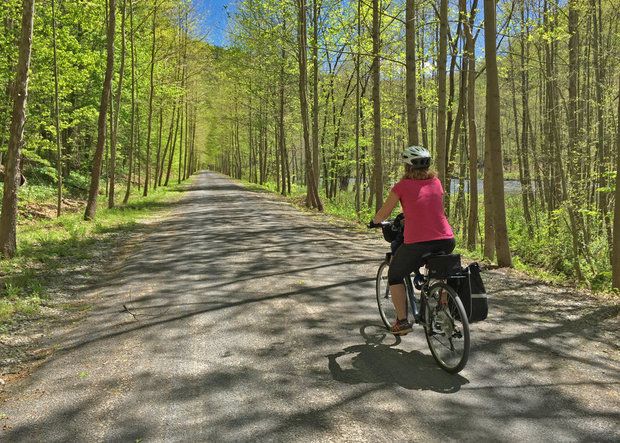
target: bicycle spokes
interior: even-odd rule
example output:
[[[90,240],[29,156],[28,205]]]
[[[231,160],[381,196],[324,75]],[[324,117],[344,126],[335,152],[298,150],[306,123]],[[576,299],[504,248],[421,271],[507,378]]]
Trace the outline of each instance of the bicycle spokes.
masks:
[[[430,350],[438,364],[447,371],[454,373],[460,371],[464,366],[467,360],[469,352],[469,328],[464,309],[460,300],[454,291],[443,283],[436,283],[428,289],[425,313],[426,321],[425,331]]]

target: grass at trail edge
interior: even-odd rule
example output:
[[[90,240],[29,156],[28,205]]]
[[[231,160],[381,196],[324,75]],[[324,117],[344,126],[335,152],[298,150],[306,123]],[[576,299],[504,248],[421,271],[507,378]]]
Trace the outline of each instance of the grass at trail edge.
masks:
[[[599,270],[592,270],[586,281],[576,281],[566,249],[570,243],[566,233],[556,231],[554,238],[547,238],[542,234],[533,239],[529,234],[522,221],[521,206],[517,198],[507,199],[507,209],[514,268],[538,280],[553,284],[588,289],[605,294],[611,291],[611,273],[606,270],[608,266],[603,253],[599,251]],[[342,220],[358,224],[361,229],[374,216],[375,210],[362,202],[359,215],[355,209],[353,192],[342,191],[332,199],[326,199],[323,191],[321,196],[324,207],[324,213]],[[455,226],[455,235],[457,242],[456,252],[468,259],[491,265],[483,256],[482,242],[478,241],[478,249],[471,251],[466,248],[462,232]],[[305,202],[306,190],[304,186],[292,184],[290,195],[283,197],[301,209],[306,211]],[[238,180],[245,188],[254,191],[278,194],[277,185],[271,181],[261,185],[243,180]],[[484,209],[481,196],[479,218],[481,224],[484,219]],[[547,232],[550,228],[545,224],[540,230]],[[582,263],[584,270],[588,267],[588,263]],[[396,209],[392,215],[395,216],[401,209]]]
[[[96,218],[92,221],[83,221],[85,202],[58,218],[30,220],[22,216],[18,222],[17,235],[18,250],[15,258],[0,260],[0,332],[22,316],[31,316],[37,314],[41,305],[48,302],[50,298],[47,290],[49,278],[70,264],[86,261],[105,248],[112,248],[118,235],[132,231],[141,219],[165,213],[173,203],[181,198],[186,181],[179,185],[174,185],[167,188],[161,187],[143,198],[137,189],[126,205],[119,204],[113,209],[107,209],[107,198],[103,195],[99,198]],[[123,194],[119,193],[118,201],[122,201]]]

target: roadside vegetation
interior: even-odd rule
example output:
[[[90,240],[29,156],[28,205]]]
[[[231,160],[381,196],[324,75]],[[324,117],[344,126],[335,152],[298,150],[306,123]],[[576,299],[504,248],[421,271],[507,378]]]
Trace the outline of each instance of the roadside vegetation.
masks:
[[[367,221],[369,213],[381,206],[387,190],[402,174],[401,150],[410,145],[423,145],[432,152],[433,167],[447,192],[444,209],[466,251],[501,267],[523,267],[598,291],[620,289],[620,128],[619,10],[610,0],[569,0],[564,2],[500,0],[369,1],[309,0],[242,0],[232,15],[229,47],[219,49],[213,63],[213,96],[209,107],[208,166],[229,176],[274,188],[279,194],[294,195],[305,191],[304,205]]]
[[[3,195],[0,219],[0,325],[6,325],[23,316],[35,316],[44,304],[51,304],[48,288],[50,281],[73,263],[88,263],[91,256],[111,253],[115,236],[132,228],[138,219],[163,209],[165,203],[180,196],[172,191],[202,166],[204,138],[201,121],[205,98],[202,91],[211,49],[200,37],[197,28],[198,19],[191,3],[185,0],[108,0],[76,1],[3,0],[0,4],[0,159],[0,191]]]
[[[589,260],[583,259],[582,267],[587,270],[588,281],[579,281],[574,274],[569,252],[570,246],[570,231],[559,223],[566,215],[559,212],[554,215],[555,219],[549,219],[547,212],[539,211],[534,214],[541,226],[546,226],[545,230],[531,235],[525,224],[519,195],[511,195],[506,198],[508,232],[511,239],[511,249],[514,267],[546,282],[587,288],[597,292],[611,292],[611,267],[604,253],[606,246],[602,240],[591,245],[592,255]],[[362,226],[366,225],[375,213],[374,209],[363,203],[358,213],[355,207],[355,194],[351,192],[340,192],[333,199],[324,198],[324,213],[349,221],[358,223]],[[456,252],[475,260],[492,264],[484,255],[483,244],[474,250],[468,250],[462,226],[456,220],[453,224],[457,241]],[[303,185],[292,184],[290,193],[283,198],[299,207],[305,208],[306,190]],[[258,184],[241,179],[242,185],[251,190],[281,194],[275,182],[269,182]],[[552,236],[550,234],[551,226],[559,226]],[[399,207],[397,207],[393,215],[397,214]],[[485,214],[481,208],[482,220]],[[480,196],[480,208],[483,202]],[[323,192],[320,197],[326,197]]]
[[[66,205],[64,213],[59,217],[55,217],[55,188],[43,185],[29,185],[22,189],[24,197],[20,202],[20,221],[18,225],[17,234],[20,240],[16,254],[13,258],[0,260],[0,331],[12,322],[24,316],[32,316],[38,314],[41,305],[50,302],[47,287],[51,280],[68,266],[80,262],[87,264],[92,256],[115,246],[116,242],[123,240],[123,234],[127,234],[133,230],[141,219],[151,216],[164,214],[168,211],[170,203],[181,197],[182,193],[178,191],[182,185],[159,188],[143,198],[138,198],[140,190],[136,190],[130,203],[110,209],[105,207],[105,202],[108,197],[102,194],[99,198],[102,208],[94,222],[83,220],[83,211],[86,202],[83,195],[73,195]]]

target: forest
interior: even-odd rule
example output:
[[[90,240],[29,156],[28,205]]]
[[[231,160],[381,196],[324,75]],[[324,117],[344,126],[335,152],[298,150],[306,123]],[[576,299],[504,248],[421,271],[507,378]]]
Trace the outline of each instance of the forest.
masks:
[[[506,267],[515,265],[551,272],[562,279],[597,289],[610,288],[619,284],[618,236],[618,215],[618,147],[620,143],[618,113],[620,92],[618,6],[612,0],[386,1],[317,1],[241,0],[230,29],[230,47],[217,50],[213,65],[217,79],[207,125],[207,157],[209,166],[237,178],[264,185],[284,195],[302,194],[305,205],[366,222],[402,173],[400,153],[407,145],[426,145],[431,151],[446,193],[445,210],[458,233],[460,250]]]
[[[445,191],[445,210],[458,236],[459,250],[503,267],[520,266],[597,290],[620,288],[620,155],[620,55],[619,2],[612,0],[349,0],[240,0],[231,11],[225,47],[209,44],[192,1],[182,0],[4,0],[0,7],[3,32],[0,43],[0,157],[4,184],[0,229],[0,251],[5,259],[15,255],[23,195],[34,190],[55,202],[58,216],[67,209],[68,198],[80,200],[85,220],[95,220],[97,205],[119,206],[161,187],[184,180],[200,169],[208,168],[292,198],[309,207],[366,223],[402,174],[401,151],[411,144],[429,147]]]
[[[195,32],[196,15],[190,2],[166,0],[149,1],[123,0],[57,0],[33,1],[9,0],[0,4],[0,18],[4,28],[0,49],[0,81],[3,91],[0,102],[0,156],[4,178],[0,249],[5,257],[14,256],[16,249],[17,193],[56,200],[57,216],[74,200],[86,204],[84,219],[94,220],[98,203],[111,208],[134,197],[147,196],[151,190],[184,180],[198,168],[198,117],[205,103],[204,79],[208,71],[211,49]]]

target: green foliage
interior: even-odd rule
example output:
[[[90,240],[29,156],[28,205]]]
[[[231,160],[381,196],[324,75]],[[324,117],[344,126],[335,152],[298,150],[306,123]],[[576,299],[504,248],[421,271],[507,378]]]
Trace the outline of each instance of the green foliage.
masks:
[[[48,301],[47,286],[51,278],[61,269],[84,260],[90,260],[96,254],[103,250],[112,250],[114,238],[122,233],[131,231],[141,219],[154,215],[162,215],[170,210],[170,204],[181,197],[177,185],[170,188],[160,188],[146,197],[124,206],[120,206],[110,210],[105,208],[106,199],[102,196],[99,203],[100,207],[96,223],[84,221],[82,210],[65,214],[58,218],[18,224],[18,249],[16,257],[10,260],[0,260],[0,329],[19,315],[27,316],[36,314],[41,304]],[[28,186],[31,190],[29,195],[30,201],[49,202],[55,199],[55,187]]]
[[[85,192],[87,191],[90,183],[90,178],[84,175],[82,175],[75,171],[71,171],[68,177],[64,178],[64,185],[69,189]]]

